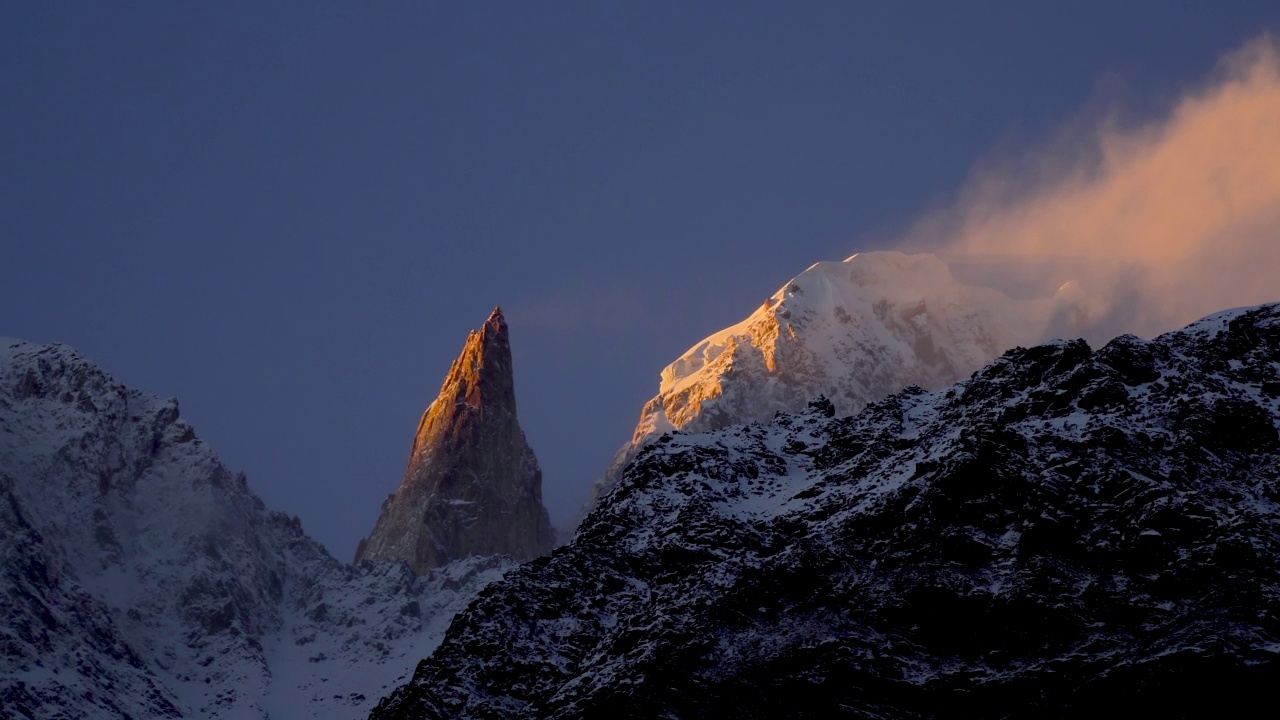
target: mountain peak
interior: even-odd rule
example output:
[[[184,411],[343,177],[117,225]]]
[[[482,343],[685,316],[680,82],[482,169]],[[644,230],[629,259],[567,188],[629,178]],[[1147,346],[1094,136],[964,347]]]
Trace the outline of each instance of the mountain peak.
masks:
[[[644,406],[632,439],[619,450],[606,474],[592,491],[596,498],[614,484],[628,462],[644,447],[671,430],[702,432],[737,423],[766,422],[778,411],[798,412],[819,393],[829,399],[838,415],[848,415],[912,384],[935,390],[967,376],[1009,348],[1042,340],[1053,317],[1074,317],[1083,302],[1079,295],[1064,291],[1053,298],[1016,300],[993,288],[967,285],[956,279],[948,265],[934,254],[877,251],[854,254],[844,260],[817,262],[785,284],[744,320],[703,339],[662,370],[657,396]]]
[[[0,718],[140,717],[262,720],[280,715],[313,720],[364,717],[380,688],[406,673],[438,643],[453,614],[513,563],[497,558],[467,559],[415,580],[404,567],[346,567],[304,533],[299,520],[267,509],[243,475],[228,469],[179,412],[178,402],[126,386],[72,346],[0,338],[0,589],[4,652],[0,654]]]
[[[418,457],[420,447],[429,446],[439,431],[460,422],[463,415],[470,413],[503,413],[515,417],[515,401],[511,354],[508,327],[499,307],[494,310],[480,329],[471,331],[461,353],[448,373],[437,398],[424,413],[415,441],[412,457]]]
[[[427,408],[418,426],[403,483],[387,501],[371,535],[357,549],[356,560],[403,560],[418,574],[460,558],[475,555],[508,555],[521,559],[530,559],[550,547],[553,537],[548,515],[541,501],[541,470],[517,420],[509,332],[500,308],[496,308],[479,330],[472,331],[445,379],[438,397]]]
[[[470,332],[468,346],[472,338],[478,338],[482,344],[495,344],[509,347],[508,327],[500,306],[496,306],[484,324],[477,330]]]
[[[1280,546],[1274,541],[1280,519],[1280,308],[1279,304],[1223,313],[1148,342],[1124,335],[1093,352],[1082,339],[1014,349],[959,383],[932,393],[912,386],[845,418],[821,400],[800,414],[709,432],[666,435],[637,457],[568,543],[547,559],[515,569],[455,618],[444,641],[370,717],[375,720],[427,717],[740,717],[1015,718],[1119,716],[1242,716],[1270,700],[1280,662],[1274,599],[1280,591]]]
[[[505,333],[507,326],[500,306],[496,306],[485,323],[484,329],[487,330],[491,328],[496,332],[501,332]]]

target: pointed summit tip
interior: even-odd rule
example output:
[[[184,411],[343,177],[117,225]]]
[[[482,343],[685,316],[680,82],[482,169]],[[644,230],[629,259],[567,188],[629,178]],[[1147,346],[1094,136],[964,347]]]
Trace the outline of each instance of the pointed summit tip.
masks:
[[[403,482],[384,508],[371,533],[357,551],[356,559],[406,561],[417,575],[467,556],[507,555],[525,561],[551,549],[556,537],[541,499],[542,473],[518,423],[510,342],[500,306],[495,308],[481,328],[471,331],[459,357],[451,367],[437,398],[429,405],[417,428]]]
[[[503,333],[506,329],[507,325],[500,306],[495,306],[494,310],[486,321],[483,327],[484,330],[492,330],[498,333]]]

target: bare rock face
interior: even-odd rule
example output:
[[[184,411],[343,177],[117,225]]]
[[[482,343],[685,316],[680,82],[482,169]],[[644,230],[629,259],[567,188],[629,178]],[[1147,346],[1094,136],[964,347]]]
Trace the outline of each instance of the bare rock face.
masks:
[[[1152,341],[1122,335],[1095,352],[1081,339],[1014,349],[959,384],[931,393],[914,386],[841,419],[830,400],[815,401],[802,413],[703,434],[673,433],[646,447],[565,546],[544,561],[524,564],[490,586],[454,619],[441,645],[418,666],[412,680],[379,703],[370,720],[663,718],[1054,719],[1104,717],[1248,717],[1272,703],[1280,679],[1280,311],[1280,303],[1220,313]]]
[[[506,555],[522,560],[536,557],[552,547],[555,535],[541,499],[541,470],[517,420],[508,329],[500,309],[496,309],[480,330],[471,332],[459,358],[453,365],[439,395],[424,413],[414,441],[405,478],[397,491],[389,497],[371,534],[357,549],[356,560],[403,560],[418,574],[466,556]]]

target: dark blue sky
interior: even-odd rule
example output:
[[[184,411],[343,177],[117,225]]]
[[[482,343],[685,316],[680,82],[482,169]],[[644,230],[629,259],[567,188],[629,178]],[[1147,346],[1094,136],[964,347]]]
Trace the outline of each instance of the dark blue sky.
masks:
[[[25,3],[6,6],[2,28],[0,334],[74,344],[130,385],[181,398],[184,415],[272,506],[301,516],[308,530],[346,560],[401,477],[413,431],[469,331],[501,303],[512,325],[521,421],[543,464],[545,497],[555,520],[565,520],[630,432],[664,365],[703,336],[745,316],[781,284],[813,262],[869,248],[957,190],[973,166],[997,148],[1035,143],[1102,96],[1143,111],[1162,107],[1209,72],[1218,57],[1280,22],[1280,3],[1262,2],[881,3],[344,3]]]

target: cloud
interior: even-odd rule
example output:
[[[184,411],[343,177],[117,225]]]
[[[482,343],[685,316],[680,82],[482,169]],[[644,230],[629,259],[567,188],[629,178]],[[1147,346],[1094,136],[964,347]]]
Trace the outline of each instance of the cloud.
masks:
[[[905,245],[931,249],[963,266],[983,268],[992,284],[1013,286],[1030,275],[1045,281],[1074,279],[1095,302],[1089,336],[1106,337],[1122,331],[1148,336],[1174,328],[1219,309],[1280,300],[1280,50],[1272,37],[1264,36],[1224,58],[1208,83],[1180,97],[1158,121],[1127,127],[1113,113],[1012,161],[989,162],[975,172],[952,206],[923,219],[904,241]]]

